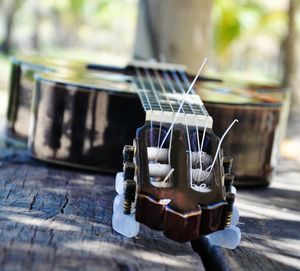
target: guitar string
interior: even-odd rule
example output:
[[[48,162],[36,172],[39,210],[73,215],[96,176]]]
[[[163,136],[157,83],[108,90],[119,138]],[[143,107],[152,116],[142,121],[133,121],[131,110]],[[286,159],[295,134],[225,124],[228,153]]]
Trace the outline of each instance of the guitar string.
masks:
[[[183,101],[181,102],[177,112],[170,127],[167,132],[160,147],[160,149],[161,149],[170,132],[173,128],[174,124],[175,124],[180,112],[183,107],[185,101],[187,97],[193,88],[193,87],[203,68],[206,62],[207,58],[205,58],[202,64],[199,69],[197,74],[194,79],[192,83],[189,87],[186,93],[184,93],[183,97]],[[189,148],[190,169],[190,182],[191,184],[193,179],[192,174],[192,166],[191,149],[189,136],[188,129],[188,125],[186,124],[187,135]],[[168,80],[168,81],[172,82],[169,80]]]
[[[190,85],[190,82],[186,74],[183,70],[180,70],[179,73],[181,76],[187,87]],[[208,113],[204,106],[201,106],[201,103],[199,106],[200,111],[204,113],[204,115],[208,116]],[[193,89],[193,94],[196,94],[194,90]]]
[[[175,80],[175,81],[181,92],[181,93],[185,93],[186,92],[181,83],[176,72],[177,71],[172,70],[172,75]],[[192,105],[193,104],[188,103],[188,105],[190,108],[193,114],[195,115],[195,111]],[[191,93],[195,91],[192,88]],[[187,88],[189,87],[188,85]]]
[[[174,95],[175,93],[175,99],[177,100],[178,108],[179,111],[180,109],[180,101],[177,95],[176,94],[179,92],[177,92],[175,87],[173,83],[173,81],[170,77],[167,70],[163,70],[162,73],[163,76],[165,80],[168,84],[170,90]],[[168,159],[170,162],[171,158],[171,147],[170,149],[171,144],[169,144]],[[170,138],[170,143],[172,142],[173,134],[173,126],[172,128]],[[174,169],[171,169],[167,176],[169,176],[173,173]],[[166,92],[166,90],[163,85],[164,84],[161,84],[162,90]],[[183,114],[186,114],[184,107],[181,108]],[[172,110],[173,112],[174,114],[174,110]],[[158,78],[160,78],[159,75]],[[169,98],[168,99],[169,101]]]
[[[151,87],[156,100],[157,100],[158,105],[160,109],[160,111],[163,111],[160,100],[159,100],[157,92],[154,85],[153,79],[152,79],[148,69],[146,68],[144,68],[144,73],[145,71],[146,76]]]
[[[209,174],[207,176],[204,180],[205,181],[210,175],[212,171],[217,158],[218,154],[220,150],[221,145],[226,135],[235,123],[239,121],[236,118],[230,125],[224,133],[221,138],[219,142],[218,147],[213,160],[212,164],[208,167],[207,166],[206,171],[209,170]],[[207,126],[207,119],[206,117],[206,121],[203,134],[201,145],[201,154],[202,152],[202,151],[205,135],[206,130]],[[181,72],[181,75],[183,79],[186,83],[189,83],[189,81],[185,73]],[[206,110],[203,110],[203,111],[208,118],[208,114]]]
[[[201,147],[199,144],[199,128],[197,122],[196,125],[197,141],[199,156],[200,169],[202,172],[202,159],[203,151],[202,153],[204,143],[207,126],[208,117],[209,117],[207,112],[205,108],[199,104],[199,105],[200,112],[203,112],[206,118],[205,119],[205,124],[202,136],[201,143]],[[181,69],[179,73],[180,73],[181,77],[185,83],[186,86],[189,86],[190,84],[189,80],[186,75]],[[195,92],[194,93],[195,95]]]
[[[145,70],[146,76],[148,80],[153,91],[153,93],[158,103],[160,110],[163,111],[161,105],[161,104],[156,91],[153,80],[150,75],[148,70],[144,68]],[[142,78],[141,74],[137,68],[135,67],[138,77],[144,91],[144,94],[148,102],[148,104],[151,110],[153,109],[147,93],[145,85]],[[192,164],[191,157],[191,148],[189,134],[188,129],[188,125],[186,125],[189,149],[190,157],[190,164]],[[178,85],[180,90],[182,91],[182,86],[180,82],[179,84],[178,77],[179,76],[174,76],[174,72],[173,76]],[[185,102],[185,98],[182,103],[180,105],[177,114],[183,109],[183,103]],[[160,150],[171,129],[169,129],[159,149]],[[191,104],[189,104],[190,108],[195,116],[195,112]],[[192,88],[192,86],[190,86],[190,87],[185,95],[187,95]],[[178,115],[175,115],[174,122],[170,125],[173,126],[176,120],[176,116]],[[174,170],[173,168],[170,173],[166,176],[170,176]],[[160,84],[162,91],[166,91],[164,90],[166,89],[162,88],[163,84]],[[197,77],[193,81],[192,85],[196,81]],[[170,84],[171,80],[167,80],[170,86]],[[168,156],[169,161],[170,159],[170,152]],[[205,60],[202,65],[202,67],[205,62]],[[161,126],[159,131],[161,132]],[[192,176],[191,172],[189,176]],[[161,83],[159,79],[158,81],[160,83]],[[198,141],[198,146],[199,144],[199,139]],[[157,77],[158,78],[160,79],[160,77]],[[171,106],[170,107],[173,109]],[[151,125],[152,127],[152,122]],[[160,141],[159,139],[158,142]],[[192,169],[191,167],[190,170]],[[156,75],[157,76],[157,72]]]
[[[169,88],[171,91],[171,92],[176,94],[177,92],[171,79],[169,76],[167,71],[163,70],[162,69],[162,74],[165,80],[168,84]],[[174,113],[174,109],[170,100],[168,97],[166,88],[165,88],[160,76],[159,75],[157,71],[155,71],[155,74],[158,81],[160,85],[161,89],[166,95],[165,95],[168,101],[173,113]],[[171,157],[171,144],[173,136],[173,129],[172,127],[171,132],[169,145],[168,156],[168,161],[170,165]],[[176,95],[175,98],[177,100],[179,111],[180,109],[180,101]],[[167,175],[169,177],[170,177],[174,170],[174,168],[173,167]],[[185,111],[183,107],[182,110],[185,115]],[[164,182],[167,178],[167,177],[164,180]]]
[[[186,125],[187,141],[188,141],[189,155],[190,169],[189,167],[190,177],[190,184],[192,188],[193,179],[192,172],[192,161],[191,150],[191,146],[190,142],[189,133],[188,125]]]
[[[146,68],[144,68],[144,71],[146,75],[148,81],[150,85],[152,90],[161,112],[163,111],[160,101],[157,94],[156,88],[155,88],[153,80],[148,69]],[[162,122],[160,121],[159,133],[157,143],[157,148],[159,147],[160,137],[161,139],[161,134]],[[159,149],[156,156],[155,162],[157,162],[159,153]],[[154,132],[153,130],[153,134],[154,136]]]
[[[147,69],[145,69],[145,72],[152,89],[157,100],[160,106],[161,111],[163,111],[163,109],[161,106],[161,105],[157,90],[156,90],[154,81],[150,74],[150,71]],[[156,69],[153,69],[153,71],[156,77],[158,84],[159,84],[161,93],[167,94],[166,93],[167,91],[166,90],[160,76],[159,77],[158,73]],[[170,154],[172,138],[172,134],[171,133],[170,143],[169,141],[168,158],[168,162],[170,165],[170,159],[171,161]],[[174,170],[174,168],[172,168],[168,174],[165,177],[162,182],[167,182],[167,181],[170,177],[172,174]],[[163,97],[167,99],[168,103],[168,105],[171,109],[174,114],[174,110],[172,105],[170,102],[168,95],[164,95]],[[158,143],[160,140],[160,135],[159,138]],[[160,130],[161,132],[161,128],[160,126]],[[160,152],[158,152],[157,157],[159,153]],[[157,158],[156,156],[156,160],[157,162]],[[179,104],[179,99],[178,102]]]
[[[174,113],[174,109],[172,104],[167,94],[168,94],[166,89],[162,81],[162,80],[157,71],[154,71],[158,82],[162,91],[167,99],[171,108],[173,113]],[[166,82],[167,82],[172,93],[177,93],[171,79],[170,78],[167,72],[168,71],[162,70],[162,74]],[[170,130],[172,131],[170,137],[168,153],[168,162],[170,165],[171,157],[171,146],[173,135],[173,128]],[[171,176],[174,171],[174,168],[172,168],[163,181],[164,182]],[[178,108],[180,107],[180,103],[179,99],[175,96],[176,99],[178,104]],[[184,108],[182,108],[182,109],[185,114]]]
[[[197,120],[197,115],[191,103],[188,103],[189,106],[194,116],[196,125],[195,124],[197,139],[197,144],[199,155],[200,167],[202,171],[202,169],[201,155],[200,148],[199,132]],[[187,128],[187,134],[189,150],[190,169],[190,176],[191,180],[190,181],[192,185],[193,179],[192,171],[193,167],[193,163],[191,146],[190,141],[190,136]],[[174,78],[178,86],[182,93],[185,93],[185,91],[180,79],[179,78],[176,70],[175,70],[173,71],[172,72],[173,78]],[[193,88],[191,91],[192,94],[195,94],[195,92]],[[186,84],[187,89],[190,86]],[[181,73],[185,73],[182,71],[181,69]]]
[[[165,80],[168,84],[169,88],[171,91],[171,93],[175,94],[177,93],[175,89],[174,90],[174,85],[172,84],[171,79],[169,76],[167,71],[163,70],[162,73],[163,76]],[[169,160],[170,162],[171,152],[171,148],[170,148],[173,136],[173,126],[172,128],[172,132],[171,132],[169,148],[168,154]],[[175,95],[175,99],[177,100],[178,107],[177,111],[180,107],[180,102],[179,98]],[[181,112],[185,114],[185,111],[183,107]]]
[[[204,137],[202,138],[201,150],[200,147],[198,127],[197,121],[196,124],[197,138],[197,142],[199,153],[200,168],[202,171],[202,165],[201,156],[203,143],[203,139],[205,138],[205,132],[207,124],[207,117],[206,119],[205,128],[203,133]],[[176,72],[173,71],[172,73],[177,85],[182,93],[184,93],[183,85],[182,85]],[[187,125],[186,126],[187,135],[188,141],[189,151],[190,165],[192,165],[191,151],[191,147],[189,133]],[[167,76],[166,80],[173,91],[174,92],[176,92],[175,87],[172,82],[173,80],[170,79],[166,72],[165,73],[165,77]],[[166,91],[161,81],[161,79],[158,75],[156,70],[155,72],[154,72],[160,85],[162,91],[164,92]],[[180,71],[181,76],[186,85],[187,85],[186,74],[182,71]],[[192,105],[190,104],[189,103],[190,108],[196,118],[196,114],[194,109]],[[200,104],[199,103],[200,111],[206,114],[207,116],[206,110],[202,109]],[[190,173],[191,179],[192,177],[192,173]],[[193,89],[192,91],[190,92],[195,93]],[[192,167],[190,167],[190,170],[192,170]],[[170,152],[170,148],[169,147],[169,152]],[[170,153],[169,154],[168,156],[170,157]]]
[[[174,114],[174,109],[172,103],[171,103],[169,98],[167,94],[167,91],[162,80],[160,75],[158,73],[156,69],[154,69],[154,73],[157,81],[160,86],[161,89],[164,94],[164,98],[165,96],[171,109]],[[169,140],[168,157],[168,164],[170,164],[170,154],[172,138],[172,134],[171,133],[170,142]],[[171,176],[170,174],[169,178]]]
[[[156,88],[152,77],[151,77],[149,69],[144,68],[144,71],[149,83],[156,100],[161,112],[163,111],[161,104]],[[163,184],[164,182],[165,184],[172,174],[174,170],[174,168],[172,168],[168,174],[167,174],[163,180]],[[158,146],[156,147],[159,147],[159,145],[161,133],[162,122],[160,122],[159,134],[158,141]],[[155,161],[157,162],[160,149],[158,148],[157,156],[156,157]],[[170,152],[168,152],[168,161],[170,165]],[[141,81],[143,81],[142,78],[141,73],[139,73],[141,79]],[[169,149],[170,150],[171,139],[170,138]],[[145,82],[143,82],[144,87],[145,86]],[[173,112],[174,112],[173,108],[171,107]],[[163,91],[164,91],[163,87],[162,90]],[[139,72],[138,69],[136,70]]]
[[[221,138],[219,142],[218,147],[216,152],[212,163],[206,170],[210,169],[209,173],[205,179],[203,180],[206,180],[209,176],[210,175],[216,161],[217,156],[220,150],[221,145],[226,135],[231,128],[238,121],[236,118],[227,129]],[[180,105],[173,121],[170,128],[165,136],[160,148],[161,150],[163,143],[164,145],[165,140],[169,134],[174,125],[179,114],[181,110],[184,110],[183,105],[185,101],[185,99],[184,98]],[[185,95],[187,95],[190,91],[191,93],[192,88],[206,61],[206,57],[200,68],[197,74]],[[140,78],[140,80],[141,84],[144,91],[145,96],[148,102],[148,104],[151,110],[152,110],[152,108],[145,86],[142,81]],[[201,153],[202,151],[204,137],[202,137],[201,148]],[[174,170],[175,169],[171,169],[171,171],[166,176],[170,176]],[[189,149],[191,151],[189,139],[189,135],[188,135],[188,139]],[[142,78],[141,77],[141,76],[137,70],[138,77]],[[207,116],[207,111],[203,111],[204,112]],[[188,128],[186,125],[187,133],[188,134]],[[204,133],[207,125],[205,123],[205,128]],[[171,82],[171,79],[166,81]],[[159,103],[159,99],[157,99],[158,101]],[[206,117],[206,121],[207,123],[207,119]],[[160,107],[162,110],[161,106]]]
[[[163,75],[170,88],[172,93],[174,94],[176,94],[177,93],[175,89],[173,83],[172,85],[171,78],[169,76],[167,71],[163,71]],[[178,109],[176,110],[178,110],[180,105],[180,101],[178,97],[175,95],[175,100],[176,98],[178,105]],[[185,113],[185,111],[183,107],[182,109],[182,113]]]
[[[207,58],[205,58],[197,73],[197,74],[191,84],[189,88],[185,94],[184,95],[183,100],[180,104],[179,108],[172,122],[170,127],[167,132],[160,147],[161,148],[168,136],[174,125],[175,124],[178,117],[185,101],[192,89],[203,68],[206,62]]]
[[[146,97],[150,108],[153,110],[151,103],[147,94],[145,85],[142,79],[142,77],[140,71],[135,67],[136,72],[138,76],[140,83],[142,86],[143,91],[144,89],[144,93]],[[166,175],[168,176],[167,178],[165,177],[163,181],[164,182],[168,181],[167,180],[172,174],[174,170],[175,169],[171,169],[171,171]],[[168,157],[169,165],[170,163],[170,148],[172,140],[172,134],[170,140],[169,144],[169,148]],[[151,86],[155,93],[155,91],[156,91],[154,86],[153,85],[151,81]],[[148,77],[149,80],[149,71],[147,75]],[[159,100],[157,96],[156,95],[158,103],[159,101]],[[174,112],[172,105],[171,107],[173,112]],[[151,128],[152,126],[152,119],[151,121]],[[158,148],[158,154],[159,152],[160,148],[159,150]],[[161,106],[160,107],[162,110]],[[164,89],[163,90],[164,92]],[[158,141],[159,143],[159,140]],[[157,158],[156,159],[157,161]]]
[[[176,89],[173,83],[173,80],[170,79],[167,72],[163,72],[165,73],[165,77],[167,77],[167,80],[170,87],[173,92],[177,93]],[[187,139],[188,139],[189,153],[190,164],[192,164],[191,150],[191,146],[190,142],[188,125],[186,125]],[[185,93],[183,87],[179,81],[178,81],[179,79],[177,75],[174,75],[174,73],[172,70],[173,77],[177,83],[177,85],[182,93]],[[195,112],[191,104],[189,102],[189,106],[194,115],[196,116]],[[190,181],[192,181],[192,168],[190,168]],[[160,84],[163,91],[165,91],[163,84]],[[173,170],[171,170],[167,176],[169,176],[171,173],[172,175]],[[158,79],[158,81],[160,81],[160,77],[157,76],[157,72],[156,75]],[[169,150],[169,157],[170,155],[170,148]],[[179,100],[177,99],[178,104],[179,104]]]
[[[151,111],[153,110],[152,106],[150,102],[149,95],[148,97],[146,86],[145,87],[144,83],[142,79],[141,80],[142,76],[139,70],[135,67],[134,68],[136,72],[137,76],[137,77],[141,86],[142,86],[142,89],[141,89],[145,96],[149,107]]]
[[[154,70],[154,73],[159,85],[161,89],[164,94],[164,96],[167,100],[170,107],[172,111],[173,113],[174,111],[174,109],[172,103],[171,103],[169,98],[167,94],[167,91],[164,85],[160,76],[157,71],[158,70]]]
[[[221,145],[225,137],[229,131],[236,122],[238,122],[238,121],[236,118],[229,126],[223,134],[219,142],[216,153],[215,154],[212,164],[206,169],[209,170],[209,173],[206,179],[208,178],[208,177],[211,173],[217,158],[217,156],[220,150]]]
[[[151,112],[153,112],[152,106],[150,102],[150,100],[148,96],[147,91],[143,82],[141,79],[141,75],[137,68],[136,67],[135,65],[134,68],[137,75],[138,81],[139,79],[140,84],[142,87],[141,91],[143,92],[148,104],[148,108],[149,107]],[[151,119],[150,118],[150,123],[151,131],[153,127],[153,123]],[[140,91],[140,89],[137,90]]]
[[[192,168],[192,154],[190,140],[189,129],[187,123],[186,126],[186,130],[188,145],[188,150],[189,162],[190,180],[190,181],[191,186],[193,181]],[[177,71],[172,70],[172,75],[178,87],[178,88],[182,94],[185,94],[185,90],[182,85],[177,74]],[[197,116],[196,113],[191,103],[187,103],[190,109],[196,120]],[[190,92],[194,92],[193,88]],[[198,149],[200,146],[199,144]]]
[[[201,171],[202,169],[202,155],[203,147],[205,139],[206,132],[208,119],[210,117],[206,116],[205,120],[205,124],[202,137],[201,141],[200,154],[201,154],[200,157]]]

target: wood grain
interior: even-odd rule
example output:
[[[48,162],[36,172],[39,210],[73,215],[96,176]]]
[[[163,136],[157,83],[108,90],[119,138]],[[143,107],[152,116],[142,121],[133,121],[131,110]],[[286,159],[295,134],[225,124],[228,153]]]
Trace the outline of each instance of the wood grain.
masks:
[[[300,270],[300,235],[299,231],[300,227],[300,164],[292,161],[282,160],[278,168],[278,172],[269,188],[243,189],[238,191],[237,203],[240,211],[240,221],[239,226],[242,232],[242,238],[240,246],[234,250],[230,250],[212,246],[204,240],[199,240],[192,242],[194,248],[201,255],[204,265],[207,270],[224,270],[228,271],[235,270],[255,271],[262,270],[282,271],[283,270]]]
[[[266,189],[262,189],[242,190],[238,195],[238,202],[241,216],[240,225],[242,232],[242,241],[240,246],[236,249],[232,251],[228,250],[222,250],[225,260],[229,267],[233,270],[300,270],[300,169],[300,165],[294,162],[285,160],[280,163],[277,173],[270,187]]]
[[[0,266],[0,270],[159,270],[204,270],[201,260],[198,254],[194,252],[189,243],[181,244],[168,240],[159,232],[154,231],[142,226],[138,237],[131,239],[123,237],[111,229],[112,202],[115,196],[113,175],[99,175],[86,172],[72,171],[46,165],[36,161],[29,160],[25,150],[17,150],[2,143],[0,147]]]
[[[161,233],[150,230],[142,226],[139,236],[133,239],[125,238],[113,231],[111,227],[112,201],[115,195],[112,176],[92,174],[87,172],[71,171],[37,162],[29,159],[25,150],[16,149],[0,141],[0,270],[145,270],[205,270],[201,261],[189,244],[179,244],[166,239]],[[273,181],[269,188],[240,189],[237,198],[241,217],[239,225],[242,231],[242,243],[236,250],[228,250],[210,246],[204,239],[192,243],[202,257],[206,270],[244,270],[248,271],[265,270],[300,270],[300,162],[283,159],[280,163]],[[299,140],[300,122],[299,116],[288,131],[288,139]]]

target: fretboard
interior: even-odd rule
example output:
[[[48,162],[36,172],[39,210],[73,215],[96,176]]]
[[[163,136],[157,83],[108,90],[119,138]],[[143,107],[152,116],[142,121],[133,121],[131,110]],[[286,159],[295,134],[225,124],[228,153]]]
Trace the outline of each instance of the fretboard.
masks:
[[[188,95],[186,93],[191,84],[184,70],[181,66],[168,64],[163,64],[157,63],[148,65],[142,61],[142,65],[136,62],[133,66],[136,75],[133,78],[135,87],[144,108],[147,114],[148,119],[155,121],[171,122],[174,114],[178,112],[183,100],[185,100],[179,113],[178,122],[190,125],[196,124],[202,126],[206,125],[211,128],[212,124],[212,119],[208,114],[199,96],[194,93],[196,92],[192,89]]]

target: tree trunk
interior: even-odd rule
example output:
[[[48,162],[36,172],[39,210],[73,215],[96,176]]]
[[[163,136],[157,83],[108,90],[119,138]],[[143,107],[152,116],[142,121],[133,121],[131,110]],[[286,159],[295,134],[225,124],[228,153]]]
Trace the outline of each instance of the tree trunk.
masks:
[[[153,58],[186,65],[190,72],[196,72],[201,64],[205,56],[208,56],[210,37],[210,17],[213,0],[191,0],[187,1],[177,0],[140,0],[138,22],[134,52],[134,58],[146,59]]]
[[[12,45],[11,42],[12,31],[13,27],[14,19],[15,14],[18,8],[20,3],[21,3],[20,0],[11,0],[7,1],[4,1],[4,7],[3,11],[4,15],[4,38],[2,43],[0,46],[0,50],[5,54],[9,54],[11,50]]]
[[[36,1],[34,2],[33,13],[33,30],[31,39],[32,43],[32,48],[36,51],[38,51],[40,47],[39,33],[42,16],[39,5],[38,1]]]
[[[290,88],[292,93],[292,101],[291,106],[294,108],[300,104],[300,98],[299,83],[298,85],[299,78],[297,78],[297,70],[296,68],[297,64],[296,49],[295,47],[297,39],[296,22],[296,18],[297,0],[290,0],[290,3],[288,13],[288,32],[286,38],[284,42],[284,77],[283,81],[284,85]]]

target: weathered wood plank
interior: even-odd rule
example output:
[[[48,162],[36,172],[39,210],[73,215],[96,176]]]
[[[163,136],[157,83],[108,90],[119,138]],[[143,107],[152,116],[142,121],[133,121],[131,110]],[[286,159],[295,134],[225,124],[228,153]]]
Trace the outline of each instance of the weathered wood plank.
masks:
[[[287,160],[283,160],[280,164],[276,175],[270,187],[265,189],[259,189],[243,190],[239,191],[237,200],[240,210],[241,219],[240,227],[242,231],[242,241],[240,246],[234,250],[221,250],[226,264],[230,270],[272,270],[276,271],[289,270],[300,270],[300,168],[300,164]]]
[[[170,270],[204,270],[199,256],[192,249],[189,243],[181,244],[168,240],[159,232],[152,231],[142,225],[139,237],[131,239],[123,237],[112,230],[111,225],[112,205],[115,194],[113,186],[114,180],[112,175],[101,175],[85,172],[67,170],[28,160],[25,150],[17,151],[2,144],[0,154],[1,165],[0,170],[0,270],[155,270],[159,269]]]
[[[125,238],[112,231],[111,224],[112,201],[114,197],[113,176],[92,174],[85,172],[65,170],[29,160],[25,151],[17,151],[0,144],[0,270],[136,270],[140,269],[153,270],[161,269],[172,270],[204,270],[198,256],[192,250],[189,244],[179,244],[168,240],[160,233],[142,227],[139,237],[132,239]],[[232,251],[208,246],[204,240],[198,241],[201,256],[205,257],[207,270],[278,270],[300,270],[300,167],[299,162],[285,160],[281,162],[270,188],[260,189],[244,189],[239,191],[237,200],[241,215],[240,226],[243,234],[241,246]],[[299,130],[299,122],[297,128],[293,125],[290,130],[294,136]]]
[[[269,188],[245,189],[238,191],[237,203],[239,207],[241,216],[239,226],[242,232],[242,238],[240,246],[234,250],[222,249],[218,247],[211,246],[205,239],[192,242],[195,249],[202,257],[206,270],[224,270],[228,271],[235,270],[255,271],[262,270],[273,270],[277,271],[288,270],[300,270],[300,236],[299,232],[300,226],[300,163],[285,160],[280,163],[278,172]]]
[[[299,156],[300,148],[300,111],[290,115],[289,126],[287,132],[288,149],[283,150],[283,154],[291,159],[283,158],[278,167],[272,183],[269,188],[249,188],[239,189],[237,197],[237,201],[240,211],[240,226],[242,233],[242,238],[240,246],[234,250],[228,250],[210,246],[203,240],[193,242],[193,245],[203,258],[205,267],[209,269],[220,270],[244,270],[248,271],[265,270],[300,270],[300,160]],[[202,249],[203,253],[198,250]]]
[[[224,250],[220,250],[229,269],[234,270],[300,270],[300,168],[300,160],[299,156],[300,148],[300,111],[291,113],[287,133],[287,138],[286,142],[289,142],[289,150],[284,150],[286,156],[294,160],[282,159],[270,187],[265,189],[259,189],[243,190],[239,191],[237,201],[239,205],[241,216],[241,228],[243,233],[241,245],[235,251]]]

